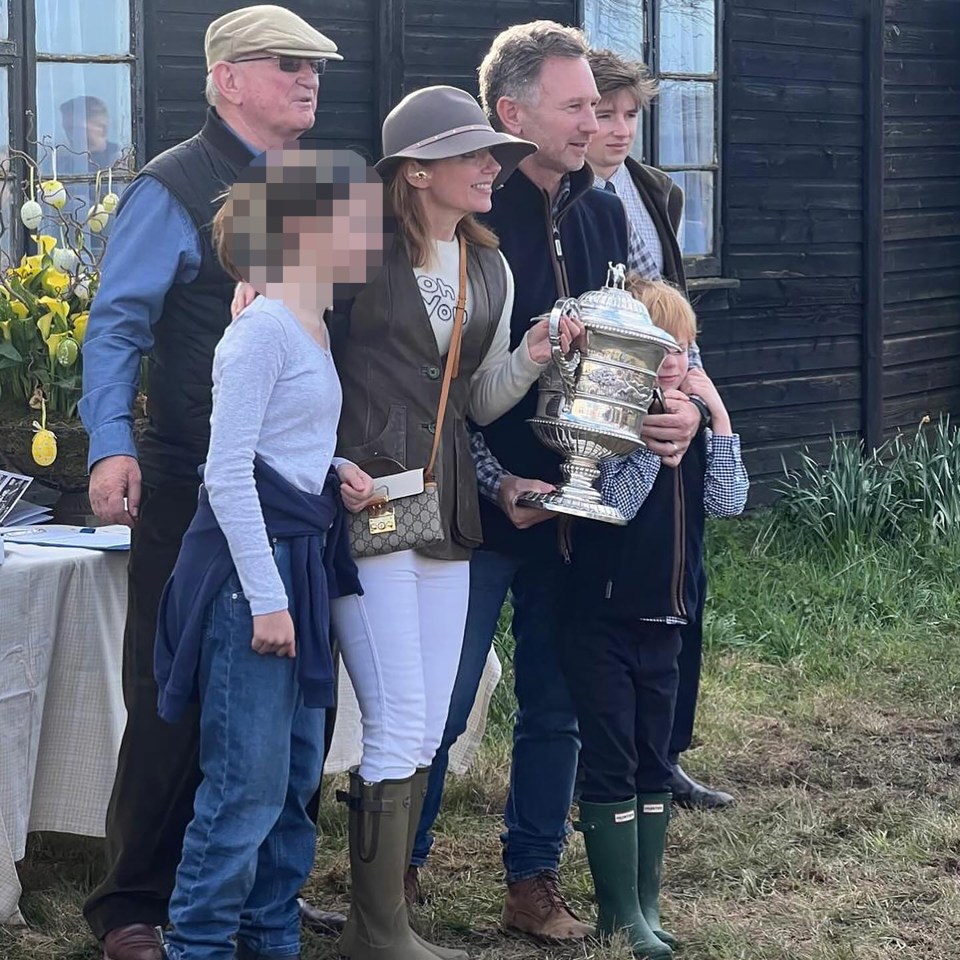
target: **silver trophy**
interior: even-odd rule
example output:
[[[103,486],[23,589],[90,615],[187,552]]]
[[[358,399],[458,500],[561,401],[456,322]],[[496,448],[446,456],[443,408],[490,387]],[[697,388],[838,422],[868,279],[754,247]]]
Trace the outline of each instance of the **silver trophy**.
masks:
[[[610,263],[605,287],[576,298],[558,300],[549,317],[549,334],[554,361],[540,376],[537,415],[528,421],[540,442],[565,457],[560,467],[563,481],[556,491],[548,493],[525,493],[517,499],[523,505],[621,525],[628,521],[616,508],[603,504],[597,484],[600,460],[623,457],[644,446],[640,431],[655,392],[657,371],[667,353],[681,350],[671,335],[653,325],[646,307],[624,290],[625,266]],[[564,357],[560,343],[560,321],[565,315],[579,320],[584,328],[583,347]]]

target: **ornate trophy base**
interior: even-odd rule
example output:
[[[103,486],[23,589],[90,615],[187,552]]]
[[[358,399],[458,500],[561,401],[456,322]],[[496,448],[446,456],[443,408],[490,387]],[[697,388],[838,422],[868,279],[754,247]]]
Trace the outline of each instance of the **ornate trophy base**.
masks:
[[[620,526],[626,525],[628,521],[616,508],[600,503],[587,503],[578,495],[570,496],[562,485],[557,491],[546,493],[529,492],[520,496],[517,501],[518,505],[546,510],[614,524]]]
[[[535,416],[528,421],[540,441],[566,458],[560,466],[563,481],[557,490],[549,493],[526,493],[517,498],[518,505],[538,508],[622,526],[629,521],[615,508],[604,504],[596,484],[600,475],[598,460],[605,457],[625,455],[640,446],[636,439],[611,435],[602,435],[593,426]]]

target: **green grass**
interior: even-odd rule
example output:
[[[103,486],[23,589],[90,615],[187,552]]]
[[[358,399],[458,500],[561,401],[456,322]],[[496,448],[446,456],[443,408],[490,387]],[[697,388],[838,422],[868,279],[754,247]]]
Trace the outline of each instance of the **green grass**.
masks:
[[[710,527],[711,592],[706,625],[707,656],[696,744],[685,762],[691,773],[738,793],[740,805],[722,814],[678,813],[672,823],[665,872],[665,919],[684,941],[681,956],[690,960],[878,960],[895,956],[960,960],[960,732],[956,708],[960,678],[960,548],[949,539],[876,538],[853,549],[826,549],[782,517],[774,524],[769,513]],[[422,932],[483,958],[627,958],[624,947],[590,943],[550,949],[502,936],[497,928],[503,892],[498,837],[506,783],[513,702],[508,638],[504,629],[497,641],[506,669],[492,709],[488,738],[475,769],[450,783],[431,866],[423,877],[430,900],[415,916]],[[0,956],[6,960],[92,960],[100,956],[79,915],[80,904],[102,868],[98,842],[46,835],[33,838],[21,868],[28,933],[0,932]],[[318,902],[347,906],[348,878],[343,811],[331,801],[324,806],[317,860],[308,892]],[[591,885],[580,837],[575,834],[564,858],[563,883],[581,916],[592,916]],[[337,955],[333,944],[308,936],[304,960],[327,960]]]

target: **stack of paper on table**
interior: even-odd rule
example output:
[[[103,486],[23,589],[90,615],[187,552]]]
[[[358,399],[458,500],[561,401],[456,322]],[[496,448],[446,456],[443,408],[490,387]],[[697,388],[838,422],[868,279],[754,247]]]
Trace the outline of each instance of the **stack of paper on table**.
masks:
[[[128,550],[130,546],[130,529],[123,525],[110,525],[99,527],[82,527],[52,524],[47,524],[39,526],[3,527],[3,537],[8,544],[25,544],[39,546],[83,548],[114,551],[119,550]]]

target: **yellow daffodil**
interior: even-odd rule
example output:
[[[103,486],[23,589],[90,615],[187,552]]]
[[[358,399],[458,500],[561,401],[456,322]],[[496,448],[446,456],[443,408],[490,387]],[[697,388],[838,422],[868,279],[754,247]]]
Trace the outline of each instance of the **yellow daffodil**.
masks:
[[[55,295],[61,294],[70,284],[70,279],[69,274],[51,267],[43,272],[41,279],[41,286],[48,292]]]
[[[61,342],[68,337],[68,333],[50,333],[45,339],[51,361],[55,359],[57,355],[57,350]]]
[[[48,235],[32,235],[32,238],[36,243],[40,251],[41,256],[50,254],[56,246],[57,242],[55,238]]]
[[[29,309],[21,300],[11,300],[10,307],[13,313],[20,319],[26,319],[29,315]]]
[[[76,315],[73,321],[73,333],[74,337],[79,343],[83,342],[85,336],[89,315],[89,311],[85,311]]]
[[[17,277],[23,281],[28,281],[34,278],[43,268],[42,264],[43,256],[39,255],[28,256],[24,255],[21,259],[20,265],[12,271]]]
[[[61,300],[51,297],[41,297],[38,302],[47,308],[47,313],[38,318],[37,325],[43,339],[49,343],[52,328],[54,324],[64,332],[68,326],[67,319],[69,315],[69,304]]]

